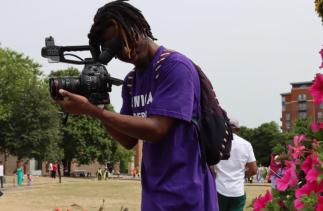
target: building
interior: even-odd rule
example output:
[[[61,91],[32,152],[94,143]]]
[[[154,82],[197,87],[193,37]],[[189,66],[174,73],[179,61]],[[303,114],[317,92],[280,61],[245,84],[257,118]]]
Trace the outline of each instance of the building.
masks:
[[[128,164],[128,174],[131,175],[132,173],[132,171],[135,167],[137,170],[137,168],[141,169],[142,155],[143,142],[142,140],[138,140],[138,143],[134,146],[132,150],[136,153],[135,154],[133,158],[133,161],[129,163]]]
[[[72,162],[71,167],[71,174],[78,171],[83,172],[90,172],[93,177],[99,168],[104,169],[106,166],[116,174],[120,171],[119,164],[120,163],[116,163],[112,166],[108,160],[106,165],[102,165],[97,162],[95,162],[89,165],[81,165],[79,166],[76,162]],[[28,173],[35,176],[40,176],[47,175],[49,176],[48,172],[46,168],[47,163],[40,160],[30,159],[25,159],[20,162],[23,167],[25,173]],[[135,152],[132,162],[128,163],[128,174],[131,175],[132,173],[132,169],[137,168],[137,167],[141,169],[142,152],[143,141],[139,140],[137,145],[133,149]],[[17,163],[17,157],[13,156],[6,156],[0,153],[0,161],[4,161],[4,171],[5,175],[12,175],[16,169]],[[63,165],[61,165],[61,172],[63,176]]]
[[[314,104],[314,98],[309,92],[309,88],[313,85],[314,81],[308,81],[306,82],[299,82],[291,83],[292,87],[291,92],[285,93],[281,93],[282,101],[282,115],[281,119],[282,123],[281,129],[285,132],[292,131],[293,121],[298,118],[306,119],[312,117],[314,121],[323,121],[322,115],[323,111],[323,104],[319,105]]]
[[[29,174],[36,176],[42,176],[46,175],[49,176],[49,173],[46,168],[47,162],[44,162],[40,160],[30,159],[25,159],[20,162],[24,170],[24,173]],[[17,157],[13,156],[5,156],[2,154],[0,154],[0,161],[4,161],[4,171],[5,175],[13,175],[16,169],[17,163]],[[77,162],[72,162],[71,167],[71,171],[72,175],[74,171],[80,171],[91,172],[91,175],[94,176],[98,168],[104,169],[106,165],[102,165],[96,162],[93,163],[89,165],[82,165],[78,166]],[[119,172],[119,167],[116,163],[115,165],[111,167],[117,172],[118,170]],[[65,175],[63,173],[63,165],[61,165],[61,175]]]

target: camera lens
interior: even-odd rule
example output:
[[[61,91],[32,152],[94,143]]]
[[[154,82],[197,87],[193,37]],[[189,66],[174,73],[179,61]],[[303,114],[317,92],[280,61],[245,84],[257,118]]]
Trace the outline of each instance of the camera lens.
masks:
[[[80,78],[78,77],[72,76],[69,76],[65,77],[53,77],[49,78],[49,80],[50,94],[53,99],[64,99],[64,97],[63,96],[59,94],[59,90],[62,89],[75,94],[81,94],[80,82]]]

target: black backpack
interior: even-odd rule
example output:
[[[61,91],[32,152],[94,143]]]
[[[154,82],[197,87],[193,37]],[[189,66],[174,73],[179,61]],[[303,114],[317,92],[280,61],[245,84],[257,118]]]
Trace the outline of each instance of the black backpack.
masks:
[[[198,119],[192,117],[192,121],[198,129],[202,163],[202,169],[204,174],[206,174],[206,162],[210,167],[220,162],[220,160],[229,160],[232,142],[233,137],[232,130],[226,111],[221,108],[217,99],[211,83],[207,77],[203,72],[200,67],[192,62],[195,66],[198,72],[200,80],[201,99],[201,117]],[[163,62],[168,55],[176,51],[165,49],[161,54],[157,63],[156,68],[155,74],[158,78],[160,68]],[[133,77],[135,72],[134,68],[129,74],[127,80],[127,90],[131,95],[131,90]]]

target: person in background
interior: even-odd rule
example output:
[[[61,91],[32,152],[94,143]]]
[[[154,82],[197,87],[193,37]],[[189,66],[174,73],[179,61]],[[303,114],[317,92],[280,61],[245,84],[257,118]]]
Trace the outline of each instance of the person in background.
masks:
[[[135,178],[136,174],[136,169],[134,167],[133,172],[133,178]]]
[[[17,182],[18,186],[21,186],[24,179],[23,178],[23,173],[24,175],[23,169],[20,163],[18,163],[16,171],[17,171]]]
[[[101,180],[102,178],[102,171],[100,167],[99,168],[97,171],[97,176],[98,180]]]
[[[246,194],[244,190],[244,184],[245,178],[250,178],[250,182],[252,182],[252,176],[257,173],[257,165],[252,146],[249,142],[242,138],[237,135],[239,131],[239,120],[231,116],[230,123],[232,127],[233,135],[232,146],[229,160],[221,160],[218,164],[214,166],[216,178],[216,183],[217,187],[219,208],[220,211],[243,211],[246,200]]]
[[[139,168],[137,171],[138,178],[140,178],[141,172]]]
[[[49,164],[49,176],[53,177],[52,176],[53,165],[51,161]]]
[[[268,175],[267,179],[271,179],[271,193],[273,196],[274,192],[274,191],[277,187],[276,179],[277,177],[281,177],[283,174],[282,165],[280,161],[277,161],[278,157],[278,155],[275,156],[271,154],[271,163],[269,167],[270,171]]]
[[[104,177],[103,177],[106,181],[108,179],[108,175],[109,171],[107,167],[105,167],[104,173]]]
[[[29,174],[27,174],[28,186],[32,186],[33,182],[32,176]]]
[[[1,188],[3,188],[3,175],[4,177],[3,168],[3,163],[4,162],[0,161],[0,178]]]
[[[55,161],[54,164],[52,166],[52,178],[55,179],[56,179],[56,176],[57,166]]]

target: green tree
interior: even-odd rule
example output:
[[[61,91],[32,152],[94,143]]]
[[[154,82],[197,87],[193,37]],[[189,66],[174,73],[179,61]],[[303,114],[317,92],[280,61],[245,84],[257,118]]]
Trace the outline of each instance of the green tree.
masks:
[[[42,72],[38,69],[42,66],[22,54],[7,48],[0,48],[0,117],[0,152],[13,155],[18,156],[18,159],[27,158],[45,159],[48,154],[48,147],[55,147],[51,145],[56,141],[58,124],[55,106],[51,105],[51,100],[48,96],[48,91],[42,88],[43,86],[41,79],[43,77]]]
[[[294,134],[292,133],[283,133],[279,130],[279,126],[276,122],[272,121],[272,122],[262,124],[257,128],[252,129],[243,126],[241,127],[238,135],[250,142],[252,144],[255,155],[258,165],[269,166],[271,159],[270,155],[272,154],[272,148],[279,144],[283,145],[283,140],[287,144],[289,144],[293,138]]]
[[[71,162],[76,162],[79,164],[89,164],[97,161],[103,165],[106,161],[116,162],[120,161],[121,169],[125,168],[127,163],[130,162],[134,153],[125,149],[110,136],[106,131],[99,120],[83,115],[69,115],[67,124],[61,126],[61,138],[60,145],[63,155],[63,162],[64,168],[67,172],[64,171],[65,175],[70,175]],[[51,71],[50,76],[78,76],[80,73],[76,68],[70,67],[65,70]],[[113,107],[110,104],[108,107],[110,111],[114,111]],[[65,112],[61,107],[61,112]]]

